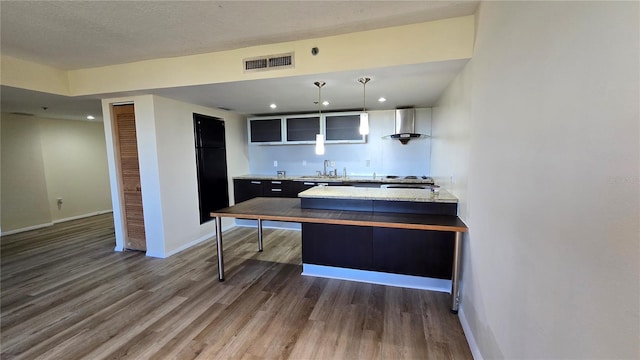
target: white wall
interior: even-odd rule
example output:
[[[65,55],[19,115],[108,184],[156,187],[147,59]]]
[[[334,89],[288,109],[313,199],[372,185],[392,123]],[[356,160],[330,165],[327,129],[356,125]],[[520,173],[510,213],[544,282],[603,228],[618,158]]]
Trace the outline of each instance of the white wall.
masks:
[[[50,119],[3,113],[1,117],[2,127],[2,228],[5,234],[50,225],[55,222],[106,212],[111,210],[106,157],[106,150],[102,123],[96,122]],[[63,206],[57,207],[57,198],[63,198]]]
[[[381,137],[394,133],[395,110],[369,111],[370,127],[370,133],[365,144],[325,144],[325,155],[315,155],[315,145],[249,145],[250,170],[252,174],[266,174],[275,175],[277,170],[286,170],[288,175],[314,175],[317,170],[323,170],[323,163],[325,159],[334,160],[340,176],[345,167],[349,176],[371,176],[374,172],[378,175],[430,175],[430,139],[414,139],[403,145],[397,140],[381,139]],[[431,109],[419,108],[416,112],[416,133],[431,134]],[[278,161],[278,167],[273,167],[274,161]],[[302,165],[306,160],[306,166]]]
[[[465,240],[461,319],[479,358],[605,358],[636,359],[640,357],[639,223],[640,219],[639,72],[638,2],[487,2],[480,5],[475,56],[434,109],[434,138],[432,172],[446,178],[454,174],[458,181],[448,185],[462,200],[461,215],[471,229]]]
[[[198,106],[160,97],[154,97],[155,120],[157,127],[156,135],[162,202],[162,211],[164,215],[165,255],[170,255],[197,242],[210,238],[215,232],[215,222],[211,221],[200,225],[199,218],[196,160],[193,121],[193,112],[220,118],[225,121],[225,127],[229,193],[231,203],[233,203],[233,184],[230,177],[244,173],[248,170],[248,161],[246,152],[245,117],[226,111]],[[233,219],[227,218],[222,220],[224,229],[234,225]]]
[[[248,172],[247,143],[244,117],[227,111],[202,107],[152,95],[127,98],[103,99],[103,110],[109,157],[110,174],[116,233],[116,250],[122,250],[124,246],[124,221],[121,209],[122,204],[112,128],[111,104],[129,102],[135,105],[136,124],[147,248],[147,256],[166,257],[214,236],[215,232],[215,225],[213,221],[200,225],[199,220],[199,213],[193,119],[193,112],[225,119],[227,152],[227,166],[229,179],[229,195],[233,200],[233,185],[230,177]],[[223,219],[223,229],[234,225],[233,219]]]

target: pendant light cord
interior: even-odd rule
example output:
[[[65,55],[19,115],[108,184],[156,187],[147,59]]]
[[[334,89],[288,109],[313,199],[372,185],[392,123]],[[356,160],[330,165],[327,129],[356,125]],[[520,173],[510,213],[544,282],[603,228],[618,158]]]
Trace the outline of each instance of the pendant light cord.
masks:
[[[359,78],[358,81],[363,84],[363,112],[366,112],[366,85],[371,79],[368,77],[361,77],[363,78]]]
[[[321,119],[321,89],[326,83],[322,81],[318,81],[313,83],[318,87],[318,104],[319,116]]]

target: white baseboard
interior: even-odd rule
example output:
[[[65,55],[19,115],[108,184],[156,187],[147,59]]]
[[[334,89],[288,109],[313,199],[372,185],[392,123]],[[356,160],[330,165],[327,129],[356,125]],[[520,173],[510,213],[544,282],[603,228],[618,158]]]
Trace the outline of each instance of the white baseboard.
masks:
[[[11,235],[14,234],[38,229],[52,226],[55,223],[51,222],[47,222],[49,223],[45,223],[26,227],[12,230],[6,231],[1,234],[3,236]]]
[[[451,287],[451,280],[447,280],[407,275],[395,274],[372,271],[350,269],[327,266],[308,264],[303,264],[303,271],[301,275],[353,281],[392,286],[418,289],[427,290],[450,293]]]
[[[458,316],[466,338],[472,354],[474,360],[483,360],[482,354],[480,352],[475,339],[471,330],[466,316],[464,312],[464,307],[460,303]]]
[[[113,210],[101,210],[103,211],[99,211],[75,216],[56,220],[53,221],[53,224],[56,224],[69,221],[76,220],[80,219],[94,216],[113,212]]]
[[[54,220],[50,222],[26,227],[12,230],[0,233],[3,236],[29,231],[52,226],[56,224],[65,222],[89,217],[112,212],[112,210],[103,210],[99,211],[66,218]]]
[[[159,258],[167,258],[187,249],[200,243],[212,238],[215,238],[215,231],[204,235],[190,242],[168,252],[160,254],[161,253],[146,252],[146,256],[154,257]],[[221,230],[224,232],[236,226],[234,224],[229,226],[223,226]]]

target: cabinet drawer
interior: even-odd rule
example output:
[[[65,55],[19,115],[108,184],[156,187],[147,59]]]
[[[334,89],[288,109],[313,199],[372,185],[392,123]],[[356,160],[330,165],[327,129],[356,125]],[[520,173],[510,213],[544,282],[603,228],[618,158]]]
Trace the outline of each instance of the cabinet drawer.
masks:
[[[268,181],[264,188],[263,196],[272,197],[291,197],[291,181],[285,180],[272,180]]]

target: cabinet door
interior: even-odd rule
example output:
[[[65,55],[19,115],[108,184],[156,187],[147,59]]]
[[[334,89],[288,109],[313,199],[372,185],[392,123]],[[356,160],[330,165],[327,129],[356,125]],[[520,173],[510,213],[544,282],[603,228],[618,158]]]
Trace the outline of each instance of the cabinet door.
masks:
[[[236,204],[253,198],[263,196],[263,185],[264,181],[260,180],[238,179],[234,179],[234,198]]]
[[[372,270],[372,227],[303,223],[302,226],[302,259],[303,263],[365,270]]]
[[[291,189],[292,197],[298,197],[298,194],[301,192],[311,188],[318,185],[316,184],[318,183],[311,181],[292,181]]]
[[[315,142],[316,135],[321,133],[319,117],[317,116],[299,116],[297,117],[289,117],[285,118],[286,134],[286,142]]]
[[[249,119],[249,135],[251,143],[261,143],[282,142],[282,118],[272,118],[270,119]]]
[[[455,234],[451,232],[384,228],[373,228],[373,266],[377,271],[445,279],[451,279],[454,238]]]
[[[365,142],[366,136],[359,134],[360,117],[359,113],[344,113],[333,115],[327,114],[325,117],[326,141],[329,142]]]

